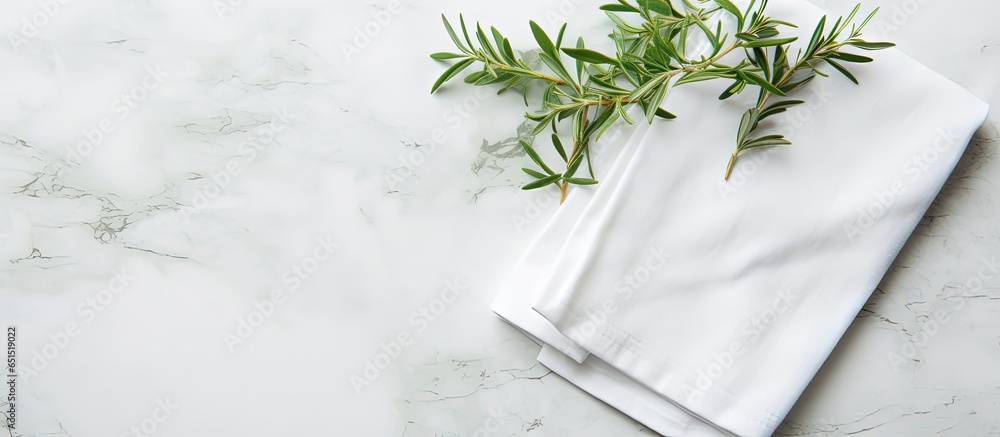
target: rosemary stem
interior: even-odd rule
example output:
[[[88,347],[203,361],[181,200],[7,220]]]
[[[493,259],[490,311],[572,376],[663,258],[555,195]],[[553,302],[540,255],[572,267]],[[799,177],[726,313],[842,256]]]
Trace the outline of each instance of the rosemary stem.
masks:
[[[728,164],[726,170],[724,178],[724,180],[728,180],[737,160],[738,155],[739,151],[737,150],[738,151],[734,151]]]
[[[581,132],[579,133],[580,141],[574,141],[573,151],[570,155],[571,159],[567,161],[567,171],[574,160],[572,158],[576,156],[581,146],[585,147],[589,139],[583,136],[586,131],[587,122],[589,111],[589,107],[585,106],[580,110],[584,111],[580,125]],[[564,181],[560,187],[561,190],[560,205],[565,201],[569,184],[568,182]],[[583,159],[582,155],[579,159]]]

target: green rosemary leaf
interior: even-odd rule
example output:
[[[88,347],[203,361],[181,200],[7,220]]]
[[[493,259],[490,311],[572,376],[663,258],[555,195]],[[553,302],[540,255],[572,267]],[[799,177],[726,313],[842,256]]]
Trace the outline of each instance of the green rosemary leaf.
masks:
[[[801,104],[806,102],[802,100],[786,100],[784,101],[776,102],[764,108],[763,111],[773,110],[779,108],[784,108]]]
[[[808,56],[814,53],[818,48],[820,46],[822,37],[824,30],[827,17],[823,16],[818,23],[816,28],[810,40],[810,42],[805,52]]]
[[[649,102],[645,112],[648,124],[652,122],[656,114],[656,110],[660,105],[664,99],[669,86],[669,82],[664,81],[655,92]]]
[[[785,85],[779,87],[783,92],[788,93],[812,81],[816,77],[814,74],[810,74],[804,78],[800,80],[795,82],[791,82]]]
[[[519,142],[526,152],[531,159],[549,175],[555,175],[555,173],[545,164],[537,153],[526,141],[520,140]]]
[[[827,63],[841,73],[855,84],[859,84],[859,82],[855,76],[846,68],[840,64],[831,59],[826,59]]]
[[[475,62],[473,59],[467,59],[458,62],[447,69],[434,84],[431,91],[432,94],[442,85],[467,67]]]
[[[516,57],[508,39],[504,38],[502,45],[502,49],[506,59],[508,59],[511,64],[516,64],[517,57]]]
[[[617,91],[626,91],[617,85],[596,76],[591,76],[590,79],[592,82],[608,90],[619,92]]]
[[[614,12],[639,12],[639,10],[629,6],[621,4],[606,4],[599,7],[600,10]]]
[[[618,60],[599,52],[583,48],[562,48],[562,51],[572,58],[592,64],[617,64]]]
[[[777,108],[771,110],[761,111],[761,114],[758,121],[762,121],[771,116],[786,112],[788,108]]]
[[[489,76],[489,74],[484,70],[471,73],[464,78],[464,82],[471,84],[477,84],[479,80]]]
[[[729,0],[714,0],[716,4],[717,4],[731,14],[737,19],[737,29],[743,29],[744,17],[741,11]]]
[[[665,79],[662,75],[656,78],[647,82],[641,86],[637,88],[628,96],[628,100],[633,101],[641,100],[645,95],[653,90],[661,84]]]
[[[770,28],[764,28],[756,32],[755,35],[759,38],[771,38],[780,34],[775,28],[768,27]]]
[[[873,61],[873,59],[869,57],[865,56],[842,52],[831,52],[829,57],[847,62],[856,63],[868,63]]]
[[[793,144],[781,135],[770,135],[767,136],[747,141],[740,148],[741,151],[759,147],[778,145],[788,145]]]
[[[744,47],[752,48],[759,47],[769,47],[787,44],[796,41],[798,37],[788,37],[790,38],[768,39],[760,39],[744,43]]]
[[[642,27],[638,27],[630,24],[611,12],[606,12],[606,14],[616,25],[623,33],[632,34],[639,34],[645,31]]]
[[[597,184],[590,160],[589,143],[597,140],[620,119],[633,124],[626,107],[637,103],[649,123],[655,118],[676,119],[675,115],[661,108],[670,87],[720,78],[732,81],[718,98],[725,99],[742,92],[748,84],[760,87],[756,105],[743,114],[737,132],[737,146],[726,169],[727,179],[742,151],[754,148],[791,143],[781,135],[753,136],[761,121],[801,104],[802,100],[773,101],[771,97],[787,95],[826,73],[818,68],[824,61],[854,83],[859,81],[843,64],[873,62],[871,57],[840,51],[844,46],[865,50],[881,50],[895,46],[890,42],[874,42],[861,39],[861,31],[872,19],[878,8],[858,25],[853,23],[860,5],[827,27],[827,16],[820,19],[808,43],[792,60],[789,46],[797,39],[780,36],[779,26],[797,27],[793,24],[766,15],[767,0],[750,0],[743,12],[730,0],[682,0],[682,9],[675,8],[673,0],[622,0],[601,6],[614,25],[609,35],[617,51],[607,54],[586,48],[581,37],[571,49],[561,47],[567,26],[562,24],[554,42],[535,21],[528,22],[538,48],[515,54],[510,41],[494,26],[487,33],[478,22],[473,30],[478,44],[474,44],[463,15],[459,15],[461,37],[444,15],[442,21],[457,50],[430,54],[433,60],[454,60],[432,86],[432,93],[474,63],[482,63],[482,68],[466,75],[464,81],[477,86],[498,84],[498,95],[519,86],[525,106],[532,107],[529,98],[540,98],[541,112],[527,111],[532,137],[550,129],[554,148],[566,165],[566,171],[558,175],[525,140],[520,143],[539,170],[522,170],[537,179],[522,188],[534,189],[557,183],[565,196],[567,185]],[[691,32],[704,33],[709,48],[693,58],[687,58],[686,47]],[[731,34],[723,34],[722,20],[714,12],[721,10],[736,17],[738,28]],[[568,151],[559,136],[559,129],[572,129],[573,149]],[[591,177],[573,178],[585,159]],[[638,23],[627,22],[615,13],[637,13]],[[562,55],[574,58],[575,76],[570,74]],[[528,93],[531,83],[540,82],[545,86],[542,92]],[[714,3],[718,8],[706,8],[705,3]],[[739,59],[722,63],[728,56]],[[559,122],[572,117],[572,124]]]
[[[539,46],[542,50],[544,54],[554,58],[558,56],[554,44],[545,32],[541,28],[538,24],[531,20],[529,23],[534,37]]]
[[[458,48],[462,51],[466,53],[471,53],[470,49],[464,45],[458,37],[450,23],[448,21],[446,17],[442,13],[442,19],[449,35]]]
[[[541,188],[552,184],[558,181],[563,175],[553,175],[535,181],[524,185],[521,190],[532,190]]]
[[[832,36],[829,38],[832,40],[844,30],[849,23],[853,20],[859,10],[860,10],[861,4],[859,3],[855,5],[855,6],[845,19],[843,19],[843,27],[842,27],[834,32],[830,32]],[[835,30],[838,26],[834,26]]]
[[[542,132],[548,127],[549,123],[553,122],[558,112],[553,111],[537,119],[533,118],[531,119],[538,122],[538,125],[532,130],[532,135],[538,135]]]
[[[829,40],[834,40],[839,32],[841,22],[843,21],[843,17],[839,17],[835,22],[831,28],[829,34],[826,39]],[[852,16],[857,10],[857,6],[852,13]],[[846,20],[849,22],[851,19]],[[857,5],[858,7],[861,5]]]
[[[445,60],[459,58],[466,58],[467,55],[451,53],[447,52],[439,52],[431,54],[431,59],[441,60]]]
[[[633,119],[629,116],[620,101],[616,101],[614,108],[621,118],[627,123],[631,125],[635,123]]]
[[[747,83],[743,78],[734,81],[734,83],[728,88],[719,96],[719,100],[725,100],[734,95],[741,92],[744,88]]]
[[[583,143],[583,138],[585,131],[584,119],[588,112],[588,107],[581,107],[573,112],[572,129],[574,143],[579,144]]]
[[[880,10],[877,6],[866,18],[858,27],[858,31],[859,30],[865,27],[877,13]]]
[[[568,162],[568,158],[559,136],[553,133],[552,138],[553,144],[557,151],[564,161],[564,162]]]
[[[494,27],[492,26],[490,27],[491,33],[498,48],[502,48],[503,44],[503,40],[505,39],[501,33]]]
[[[571,184],[578,185],[593,185],[598,183],[598,181],[593,179],[585,178],[580,178],[564,177],[563,180]]]
[[[531,176],[536,178],[537,179],[543,179],[549,177],[549,176],[531,169],[526,168],[522,168],[522,171]]]
[[[481,26],[477,22],[476,27],[476,36],[481,46],[494,60],[499,60],[500,57],[495,48],[488,38]]]
[[[464,20],[464,16],[460,13],[460,25],[465,39],[468,44],[470,51],[474,51],[474,45],[471,39],[466,25]]]
[[[656,111],[656,116],[661,118],[670,120],[675,119],[678,117],[674,114],[669,112],[661,108],[657,108]]]
[[[737,72],[742,78],[748,82],[751,82],[759,86],[769,92],[780,96],[784,96],[787,94],[764,78],[754,73],[743,70],[738,70]]]
[[[743,144],[744,140],[756,125],[759,119],[760,111],[756,108],[752,108],[743,114],[737,134],[737,144]]]
[[[542,53],[538,55],[546,65],[562,80],[568,84],[573,84],[574,82],[562,63],[558,58],[554,58],[545,53]]]
[[[667,16],[674,16],[674,12],[672,8],[668,3],[663,0],[639,0],[638,3],[645,8],[656,13]]]
[[[895,44],[890,42],[870,42],[862,40],[850,40],[845,44],[851,45],[864,50],[880,50],[890,48],[895,46]]]
[[[684,75],[679,79],[675,81],[674,85],[677,86],[682,85],[687,83],[691,83],[704,81],[716,79],[720,77],[719,75],[715,74],[710,74],[703,72],[692,72]]]
[[[621,115],[621,112],[613,108],[606,108],[601,115],[608,114],[606,117],[601,119],[599,125],[595,120],[596,131],[593,135],[594,141],[599,140],[602,135],[614,124]]]
[[[574,156],[571,156],[571,163],[567,166],[567,170],[562,177],[572,177],[578,170],[580,166],[584,160],[583,154],[578,154]]]
[[[770,62],[767,57],[766,49],[759,47],[754,47],[753,50],[753,54],[757,64],[761,69],[765,79],[770,81],[772,77],[771,70],[771,66]]]
[[[620,114],[615,105],[602,110],[593,121],[589,123],[583,134],[584,139],[594,137],[594,140],[598,140],[603,133],[616,121]]]

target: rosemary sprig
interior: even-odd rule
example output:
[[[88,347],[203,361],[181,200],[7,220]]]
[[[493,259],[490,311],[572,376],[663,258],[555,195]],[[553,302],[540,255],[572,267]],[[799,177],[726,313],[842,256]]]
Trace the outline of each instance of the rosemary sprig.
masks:
[[[724,99],[732,95],[731,90],[738,92],[749,82],[760,87],[757,105],[744,113],[737,136],[737,146],[726,168],[725,179],[728,179],[739,155],[745,151],[760,147],[792,144],[783,135],[775,134],[751,138],[751,134],[759,127],[759,123],[770,116],[782,113],[795,106],[805,102],[801,100],[785,100],[767,104],[774,95],[784,96],[812,81],[818,75],[828,78],[828,74],[817,68],[824,62],[858,85],[858,80],[842,63],[865,63],[874,61],[869,57],[840,51],[847,45],[866,50],[879,50],[895,46],[888,42],[869,42],[860,38],[862,30],[878,12],[877,7],[859,25],[851,24],[860,8],[859,3],[846,18],[838,18],[829,31],[825,34],[826,15],[820,20],[805,50],[800,49],[793,65],[788,58],[788,46],[778,45],[772,53],[756,49],[746,55],[751,63],[763,71],[765,81],[749,81],[742,77],[736,79],[731,87],[719,98]],[[851,31],[845,40],[838,40],[850,24]],[[761,4],[761,10],[767,5],[765,0]],[[773,56],[773,61],[769,60],[768,54]]]
[[[480,64],[482,68],[465,76],[464,82],[478,86],[500,84],[498,94],[520,88],[525,104],[529,106],[529,90],[535,82],[544,87],[540,94],[543,112],[525,114],[537,123],[532,136],[551,128],[552,145],[563,161],[558,172],[544,162],[532,145],[522,141],[521,145],[538,168],[522,170],[537,180],[522,186],[526,190],[558,185],[564,201],[569,186],[598,184],[589,160],[589,146],[620,118],[635,123],[627,114],[628,105],[639,104],[649,124],[657,117],[671,119],[676,117],[660,107],[669,89],[689,83],[719,79],[734,80],[719,98],[725,99],[743,91],[747,85],[760,87],[757,105],[743,114],[738,135],[738,145],[725,172],[727,179],[740,153],[753,148],[790,143],[781,135],[750,137],[764,119],[803,102],[791,99],[767,104],[774,95],[782,97],[812,80],[817,74],[827,76],[817,66],[824,61],[853,81],[858,81],[840,62],[871,62],[871,58],[840,51],[845,45],[872,51],[893,46],[889,43],[869,42],[860,39],[860,32],[878,10],[857,26],[851,23],[860,5],[845,19],[838,19],[828,34],[824,33],[826,17],[821,20],[807,48],[799,54],[793,64],[788,58],[789,46],[796,38],[781,38],[780,27],[796,25],[765,16],[766,1],[753,0],[743,12],[729,0],[683,0],[680,8],[669,0],[622,0],[602,6],[615,26],[610,35],[617,50],[614,57],[588,48],[580,37],[572,47],[563,47],[566,25],[561,26],[554,41],[536,22],[529,22],[541,60],[548,71],[534,69],[513,50],[509,40],[493,26],[488,33],[477,23],[472,32],[460,14],[460,35],[444,16],[444,26],[459,52],[434,53],[430,57],[440,60],[457,60],[434,83],[431,93],[472,65]],[[723,33],[722,17],[726,13],[737,20],[735,37]],[[566,148],[558,129],[569,118],[571,127],[572,148]],[[706,42],[705,50],[691,50],[689,46],[697,34]],[[586,160],[589,177],[577,174]],[[619,15],[637,16],[640,22],[633,23]],[[837,41],[850,24],[851,31],[845,40]],[[569,69],[562,55],[573,60]],[[722,62],[740,53],[739,60]]]

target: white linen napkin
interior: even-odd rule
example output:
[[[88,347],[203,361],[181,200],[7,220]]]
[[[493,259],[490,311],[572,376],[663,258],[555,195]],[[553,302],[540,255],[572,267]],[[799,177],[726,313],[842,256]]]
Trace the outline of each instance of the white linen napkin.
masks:
[[[840,76],[815,81],[802,93],[811,104],[792,111],[794,123],[780,128],[796,144],[770,153],[763,149],[743,155],[729,184],[719,182],[735,141],[737,124],[753,96],[717,101],[724,84],[696,83],[674,91],[665,106],[682,118],[650,127],[601,214],[583,214],[573,229],[596,229],[565,280],[558,276],[534,307],[569,339],[669,402],[737,435],[770,435],[804,389],[869,296],[947,178],[988,109],[982,101],[894,49],[875,53],[876,62],[852,68],[862,85],[856,86]],[[773,17],[803,24],[795,33],[806,41],[823,11],[801,0],[771,0],[769,11]],[[656,269],[650,268],[651,255],[659,249],[673,254],[668,262]],[[574,372],[608,373],[605,367],[585,364]]]
[[[532,337],[552,346],[578,362],[582,362],[588,353],[556,330],[549,322],[531,308],[531,304],[539,299],[554,275],[565,274],[564,270],[580,261],[570,259],[579,255],[564,252],[563,248],[568,241],[578,241],[587,246],[596,236],[573,227],[583,214],[601,215],[608,199],[649,126],[631,126],[620,124],[611,128],[594,147],[593,165],[601,183],[594,187],[572,187],[567,198],[512,269],[491,307],[494,312]],[[632,113],[633,118],[641,115]]]
[[[704,437],[732,436],[732,434],[716,428],[675,404],[643,386],[595,356],[588,356],[583,363],[578,363],[549,345],[544,345],[538,357],[538,361],[552,371],[583,390],[660,434],[668,436]]]

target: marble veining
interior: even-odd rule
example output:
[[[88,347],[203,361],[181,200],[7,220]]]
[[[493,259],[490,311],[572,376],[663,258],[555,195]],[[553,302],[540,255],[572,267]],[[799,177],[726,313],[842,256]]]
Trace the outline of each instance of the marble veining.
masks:
[[[438,14],[458,15],[496,25],[528,50],[530,16],[549,28],[569,19],[571,33],[597,41],[607,30],[596,4],[567,0],[446,4],[421,0],[350,2],[239,0],[124,1],[18,0],[5,5],[0,27],[0,197],[0,323],[17,326],[19,379],[15,436],[202,435],[569,436],[656,435],[567,383],[534,361],[539,347],[488,311],[497,285],[556,208],[557,193],[520,191],[526,158],[516,141],[532,139],[520,97],[449,85],[433,96],[427,93],[442,67],[426,55],[451,47]],[[992,115],[973,140],[958,167],[855,323],[779,429],[778,436],[880,435],[1000,435],[1000,273],[998,116]],[[1000,34],[993,22],[1000,5],[976,1],[872,0],[865,7],[883,7],[877,31],[899,43],[902,50],[994,105],[1000,104],[996,76],[1000,63]],[[847,12],[853,1],[814,0],[835,13]],[[950,20],[943,40],[938,20]]]

